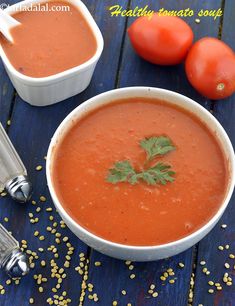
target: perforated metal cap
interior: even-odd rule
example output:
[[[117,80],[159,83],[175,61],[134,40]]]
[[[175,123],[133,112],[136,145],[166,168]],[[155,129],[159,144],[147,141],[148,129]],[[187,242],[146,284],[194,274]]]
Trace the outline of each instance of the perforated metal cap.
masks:
[[[26,255],[18,249],[14,249],[2,266],[6,273],[12,278],[20,278],[25,275],[29,272],[29,263]]]
[[[32,185],[29,181],[27,176],[21,175],[19,176],[18,176],[8,182],[5,187],[10,196],[15,200],[19,202],[24,203],[28,201],[31,197],[32,193]]]

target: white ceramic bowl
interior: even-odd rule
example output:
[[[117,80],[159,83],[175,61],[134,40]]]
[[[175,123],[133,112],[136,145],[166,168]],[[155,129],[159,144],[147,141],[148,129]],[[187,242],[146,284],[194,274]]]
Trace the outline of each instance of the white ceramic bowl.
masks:
[[[80,239],[93,248],[105,254],[121,259],[127,259],[135,261],[148,261],[160,259],[175,255],[189,248],[205,236],[214,226],[219,220],[228,204],[234,188],[235,180],[235,165],[233,148],[229,139],[223,128],[215,118],[204,108],[194,101],[184,96],[174,92],[162,89],[143,87],[130,87],[109,91],[94,97],[83,103],[68,115],[60,125],[52,138],[47,156],[47,167],[46,171],[49,190],[57,210],[68,226]],[[52,181],[52,169],[53,153],[64,134],[72,125],[74,120],[78,120],[91,111],[105,104],[114,103],[118,99],[127,98],[129,97],[145,97],[158,98],[179,106],[195,114],[200,120],[206,124],[211,131],[215,134],[222,146],[228,162],[230,174],[230,178],[228,184],[225,198],[216,214],[203,227],[182,239],[162,245],[154,246],[133,246],[123,245],[105,240],[91,233],[75,222],[71,216],[67,213],[58,199]]]
[[[97,49],[95,55],[86,62],[80,65],[57,74],[46,77],[36,78],[27,76],[17,71],[9,61],[4,51],[0,45],[0,55],[8,75],[20,97],[31,105],[42,106],[50,105],[61,101],[77,94],[86,89],[90,82],[96,65],[102,53],[104,43],[102,35],[96,23],[85,5],[79,0],[66,0],[78,8],[86,19],[95,36],[97,44]],[[43,3],[46,0],[26,0],[15,4],[7,8],[6,11],[10,14],[20,10],[20,8],[29,7],[33,4]]]

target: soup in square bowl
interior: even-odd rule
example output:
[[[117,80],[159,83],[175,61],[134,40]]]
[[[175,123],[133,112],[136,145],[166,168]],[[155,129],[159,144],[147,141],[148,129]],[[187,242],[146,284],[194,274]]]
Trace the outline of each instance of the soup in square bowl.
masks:
[[[68,1],[53,0],[40,3],[33,3],[32,7],[29,7],[30,10],[21,10],[11,15],[22,24],[11,29],[11,34],[15,43],[9,42],[0,34],[0,43],[7,57],[16,70],[24,75],[36,78],[40,78],[54,75],[67,70],[78,66],[90,60],[96,52],[97,48],[97,44],[95,35],[85,16],[79,8]]]

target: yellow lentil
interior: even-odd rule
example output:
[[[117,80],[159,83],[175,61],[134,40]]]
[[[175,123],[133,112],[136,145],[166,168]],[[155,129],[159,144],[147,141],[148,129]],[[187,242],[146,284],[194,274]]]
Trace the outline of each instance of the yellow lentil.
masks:
[[[214,284],[214,282],[212,281],[208,281],[208,284],[211,286],[215,285]]]
[[[202,266],[206,264],[206,262],[204,261],[200,261],[200,265],[202,265]]]
[[[181,268],[183,268],[185,265],[181,262],[177,265]]]

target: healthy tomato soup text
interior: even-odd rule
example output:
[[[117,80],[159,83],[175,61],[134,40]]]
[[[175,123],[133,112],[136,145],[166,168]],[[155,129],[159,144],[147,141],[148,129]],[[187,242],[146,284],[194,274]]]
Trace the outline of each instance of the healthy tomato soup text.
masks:
[[[9,60],[16,70],[28,76],[35,77],[44,77],[56,74],[84,63],[88,60],[95,54],[97,46],[95,37],[90,27],[82,13],[73,5],[65,1],[49,1],[48,4],[49,11],[43,11],[41,3],[41,11],[26,11],[16,12],[13,16],[22,24],[13,28],[11,32],[14,40],[13,45],[1,36],[0,42]],[[49,10],[53,7],[59,7],[68,6],[70,10],[58,11]]]
[[[111,241],[123,244],[145,246],[164,244],[182,238],[203,226],[218,210],[225,196],[228,173],[224,155],[214,135],[193,115],[180,108],[159,100],[143,98],[133,98],[120,101],[99,108],[73,124],[55,149],[52,167],[52,176],[54,188],[59,199],[67,213],[84,228],[98,236]],[[168,145],[160,150],[154,158],[149,157],[146,163],[146,149],[152,139],[159,140],[160,135],[162,144],[170,139],[172,143],[172,150]],[[111,179],[116,181],[110,182],[107,178],[115,163],[125,161],[125,169],[132,173],[128,180],[113,171]],[[160,177],[164,173],[166,181],[162,180],[155,184],[151,177],[155,173]],[[157,170],[146,171],[154,163],[161,163]],[[162,165],[169,165],[164,171]],[[132,169],[128,168],[127,162],[131,165]]]

